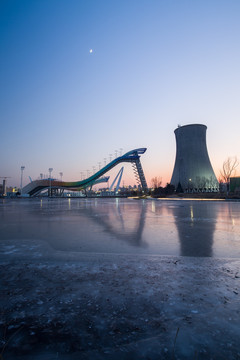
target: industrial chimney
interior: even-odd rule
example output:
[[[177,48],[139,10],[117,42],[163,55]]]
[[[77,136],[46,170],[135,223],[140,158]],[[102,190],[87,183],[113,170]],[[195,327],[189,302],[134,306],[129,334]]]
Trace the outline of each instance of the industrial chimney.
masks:
[[[174,131],[176,139],[176,155],[175,164],[171,180],[171,184],[174,185],[177,191],[190,192],[196,192],[219,191],[219,185],[210,162],[206,144],[206,134],[207,126],[200,124],[190,124],[192,125],[180,126]]]

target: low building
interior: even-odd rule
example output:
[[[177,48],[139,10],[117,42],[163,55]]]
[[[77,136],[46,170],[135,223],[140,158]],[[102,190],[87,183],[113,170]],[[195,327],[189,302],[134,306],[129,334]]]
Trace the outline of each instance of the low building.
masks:
[[[236,177],[231,177],[230,180],[230,192],[236,193],[240,193],[240,176]]]

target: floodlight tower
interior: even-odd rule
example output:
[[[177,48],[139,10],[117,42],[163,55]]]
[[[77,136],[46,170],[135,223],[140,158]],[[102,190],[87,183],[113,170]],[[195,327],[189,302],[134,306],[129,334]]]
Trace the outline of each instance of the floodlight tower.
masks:
[[[21,166],[21,185],[20,183],[21,195],[22,193],[22,186],[23,176],[23,172],[25,168],[25,166]]]
[[[174,131],[176,139],[176,147],[177,145],[175,164],[170,184],[174,185],[176,190],[187,192],[198,191],[202,192],[211,191],[219,191],[219,185],[211,164],[208,154],[206,143],[206,134],[207,126],[200,124],[190,124],[192,125],[180,126]]]

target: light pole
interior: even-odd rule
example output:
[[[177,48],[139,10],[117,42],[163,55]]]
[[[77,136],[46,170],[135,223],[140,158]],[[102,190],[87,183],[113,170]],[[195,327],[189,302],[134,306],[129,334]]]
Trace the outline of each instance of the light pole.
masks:
[[[61,182],[62,182],[63,172],[60,172],[59,174],[61,178]]]
[[[25,168],[25,166],[21,166],[21,186],[20,184],[21,190],[21,196],[22,194],[22,184],[23,176],[23,172]]]
[[[49,168],[49,189],[50,187],[49,193],[49,197],[51,197],[51,173],[53,170],[53,168]]]

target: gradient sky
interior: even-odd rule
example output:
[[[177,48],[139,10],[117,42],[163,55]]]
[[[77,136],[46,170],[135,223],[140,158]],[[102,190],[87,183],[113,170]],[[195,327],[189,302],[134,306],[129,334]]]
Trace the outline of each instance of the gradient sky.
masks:
[[[1,127],[0,158],[0,176],[9,176],[8,185],[20,186],[20,166],[25,165],[24,186],[29,182],[28,176],[35,180],[40,173],[47,174],[49,166],[54,169],[52,175],[57,178],[62,170],[64,180],[79,180],[81,171],[91,170],[111,154],[123,147],[123,153],[139,147],[147,147],[147,151],[141,158],[148,184],[153,176],[161,176],[164,184],[170,181],[174,165],[176,150],[174,130],[179,125],[198,123],[207,125],[207,145],[210,159],[217,177],[225,159],[230,156],[240,156],[240,0],[201,0],[197,1],[141,0],[0,0],[0,105]],[[134,183],[134,176],[128,165],[123,177],[125,184]],[[115,169],[112,176],[119,170]]]

